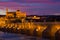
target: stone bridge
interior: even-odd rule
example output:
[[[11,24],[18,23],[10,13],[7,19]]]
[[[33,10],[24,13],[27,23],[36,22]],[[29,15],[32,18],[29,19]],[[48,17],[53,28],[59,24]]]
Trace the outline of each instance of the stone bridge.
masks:
[[[2,22],[2,25],[0,22],[0,30],[3,31],[8,32],[19,33],[23,34],[32,35],[32,36],[35,35],[33,36],[46,37],[50,37],[48,38],[53,37],[55,37],[55,33],[60,29],[60,22],[30,22],[18,23],[6,23]]]

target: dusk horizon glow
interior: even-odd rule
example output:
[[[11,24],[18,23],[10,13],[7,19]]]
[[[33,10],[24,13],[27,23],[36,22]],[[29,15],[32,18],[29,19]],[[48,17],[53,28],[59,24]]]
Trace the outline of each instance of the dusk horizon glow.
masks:
[[[3,10],[1,11],[0,11],[0,15],[5,15],[5,13],[2,13],[4,11],[5,12],[6,10],[4,9],[8,8],[10,10],[17,10],[18,9],[22,11],[27,13],[27,15],[60,15],[60,0],[7,0],[3,1],[5,0],[0,0],[0,10]]]

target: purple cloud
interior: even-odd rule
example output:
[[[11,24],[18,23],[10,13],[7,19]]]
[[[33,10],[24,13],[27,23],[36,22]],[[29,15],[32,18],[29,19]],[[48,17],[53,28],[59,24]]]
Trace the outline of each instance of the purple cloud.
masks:
[[[33,15],[37,14],[38,15],[51,15],[52,13],[52,15],[56,13],[60,14],[60,1],[58,0],[11,0],[7,1],[9,0],[3,1],[5,0],[0,0],[0,9],[3,9],[3,11],[6,7],[10,9],[8,10],[17,10],[18,9],[24,12],[27,12],[27,15],[32,15],[33,13]]]

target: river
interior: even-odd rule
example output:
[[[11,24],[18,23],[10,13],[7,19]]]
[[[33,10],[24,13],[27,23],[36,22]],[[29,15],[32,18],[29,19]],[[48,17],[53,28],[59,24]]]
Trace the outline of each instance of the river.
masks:
[[[0,40],[47,40],[49,39],[38,38],[40,37],[29,36],[21,34],[17,34],[11,33],[1,32],[0,30]]]

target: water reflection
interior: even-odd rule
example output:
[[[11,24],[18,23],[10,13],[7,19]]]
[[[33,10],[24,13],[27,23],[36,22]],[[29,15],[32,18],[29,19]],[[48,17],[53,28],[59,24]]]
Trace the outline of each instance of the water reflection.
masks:
[[[49,39],[44,39],[37,37],[32,36],[28,36],[20,34],[9,33],[5,33],[0,31],[0,40],[47,40]]]

